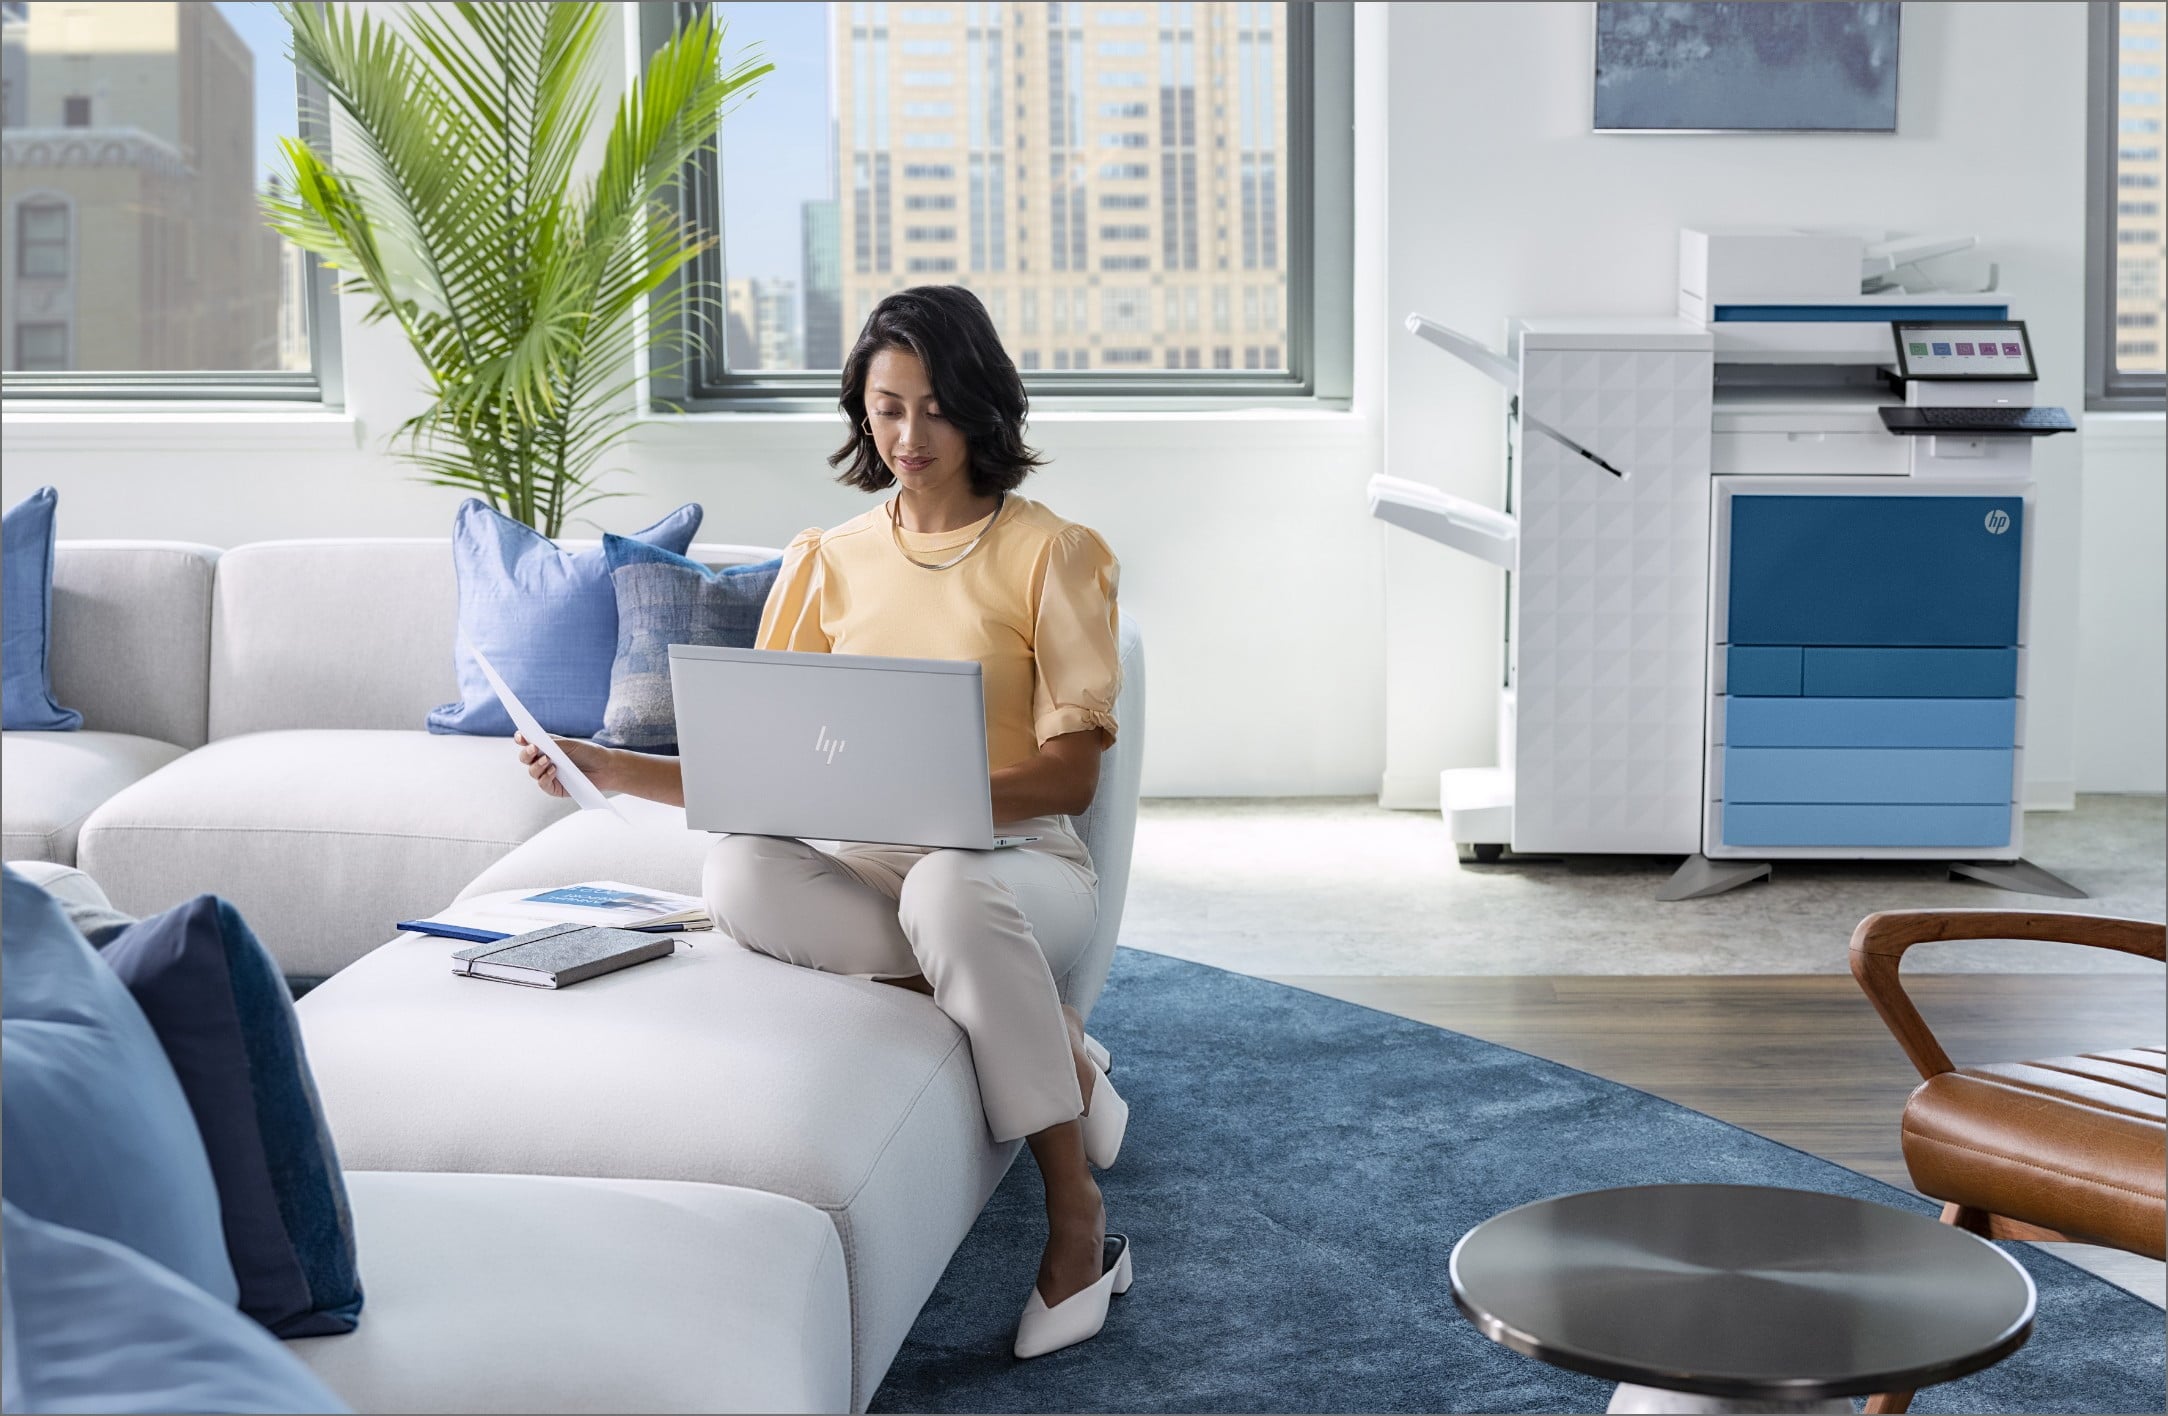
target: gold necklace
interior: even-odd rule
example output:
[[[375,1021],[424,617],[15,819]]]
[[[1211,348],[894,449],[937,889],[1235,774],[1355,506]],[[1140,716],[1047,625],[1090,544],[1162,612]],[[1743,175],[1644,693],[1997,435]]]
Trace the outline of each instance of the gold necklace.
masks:
[[[914,566],[931,571],[939,571],[954,567],[972,554],[992,529],[1005,505],[1006,492],[998,494],[996,508],[979,534],[956,556],[946,562],[934,563],[919,560],[912,556],[903,543],[900,524],[900,495],[889,503],[893,539],[900,554]]]

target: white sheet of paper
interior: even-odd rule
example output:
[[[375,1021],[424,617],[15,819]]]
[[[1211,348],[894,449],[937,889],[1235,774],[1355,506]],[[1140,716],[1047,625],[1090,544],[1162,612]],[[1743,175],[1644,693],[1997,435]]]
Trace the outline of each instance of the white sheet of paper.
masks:
[[[606,810],[623,821],[623,815],[576,765],[507,685],[484,654],[469,641],[467,647],[520,732],[528,742],[541,749],[556,766],[558,779],[570,798],[583,810]]]

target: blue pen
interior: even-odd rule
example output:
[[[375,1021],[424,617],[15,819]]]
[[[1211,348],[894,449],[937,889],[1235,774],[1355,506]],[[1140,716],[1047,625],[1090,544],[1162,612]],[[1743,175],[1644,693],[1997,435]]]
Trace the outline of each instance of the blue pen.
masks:
[[[395,924],[395,929],[404,932],[413,932],[477,943],[490,943],[513,937],[508,933],[432,921],[406,921]]]

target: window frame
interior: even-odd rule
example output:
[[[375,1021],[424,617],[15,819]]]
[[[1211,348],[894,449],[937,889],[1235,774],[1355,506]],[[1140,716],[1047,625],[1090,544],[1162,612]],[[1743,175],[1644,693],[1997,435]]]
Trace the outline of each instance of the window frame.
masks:
[[[2086,410],[2106,412],[2160,412],[2168,395],[2168,374],[2123,372],[2116,365],[2117,326],[2116,293],[2119,213],[2120,81],[2120,14],[2118,0],[2093,0],[2089,7],[2090,38],[2088,107],[2086,391]],[[2164,320],[2160,335],[2168,340],[2168,320]]]
[[[308,370],[93,370],[35,371],[12,369],[0,373],[0,401],[17,406],[39,402],[186,403],[261,403],[304,404],[333,412],[344,410],[343,360],[335,273],[314,254],[305,252],[304,300],[312,367]],[[316,81],[297,73],[297,125],[301,139],[328,158],[331,148],[328,93]],[[70,243],[76,223],[70,211]]]
[[[1283,220],[1288,297],[1285,328],[1272,333],[1288,352],[1287,368],[1272,371],[1166,370],[1121,374],[1019,368],[1034,406],[1045,410],[1188,411],[1273,406],[1345,409],[1353,394],[1354,24],[1351,0],[1287,0],[1288,210]],[[679,368],[651,373],[649,405],[654,412],[806,412],[832,409],[838,392],[835,370],[730,372],[721,365],[726,344],[719,300],[694,306],[682,318],[690,339]],[[688,164],[679,187],[680,213],[695,231],[715,239],[677,279],[720,294],[726,288],[719,142],[712,141]],[[686,0],[641,0],[638,6],[638,55],[643,63],[696,6]],[[1115,272],[1117,284],[1134,277],[1135,272]],[[856,331],[844,330],[845,352]]]

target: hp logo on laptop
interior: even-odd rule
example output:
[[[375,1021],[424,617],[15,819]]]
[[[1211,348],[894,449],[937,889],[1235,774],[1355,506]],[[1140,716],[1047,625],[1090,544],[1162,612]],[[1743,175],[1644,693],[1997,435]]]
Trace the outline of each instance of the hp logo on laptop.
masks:
[[[1997,508],[1988,512],[1984,521],[1985,528],[1990,534],[1999,535],[2007,532],[2012,520],[2006,511]]]
[[[844,740],[828,738],[824,724],[818,731],[815,750],[826,754],[826,763],[832,764],[837,754],[844,750],[846,744]]]

